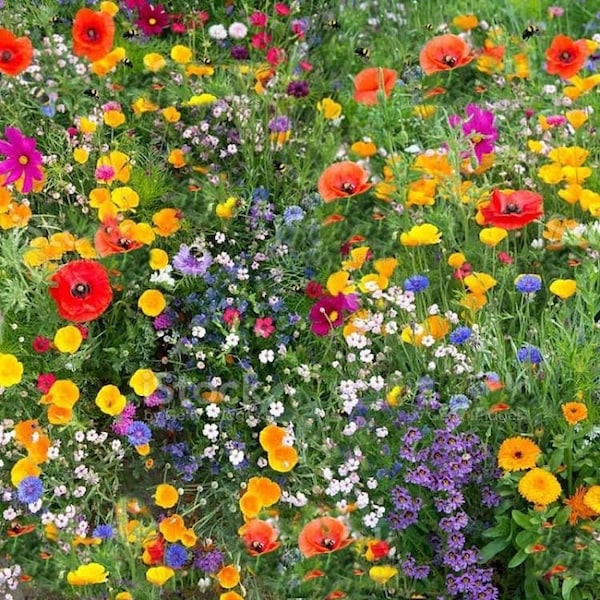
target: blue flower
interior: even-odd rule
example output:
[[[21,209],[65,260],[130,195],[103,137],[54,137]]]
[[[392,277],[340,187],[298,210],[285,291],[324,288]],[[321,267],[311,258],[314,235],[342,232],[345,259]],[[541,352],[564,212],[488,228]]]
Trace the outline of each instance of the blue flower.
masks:
[[[515,280],[515,288],[520,292],[524,294],[536,293],[541,289],[542,285],[541,277],[537,275],[528,274],[524,274],[519,276]]]
[[[429,285],[429,280],[425,275],[413,275],[405,279],[403,286],[406,291],[410,291],[416,293],[425,290]]]
[[[115,532],[114,528],[110,525],[106,524],[103,524],[96,527],[92,532],[92,537],[97,538],[104,540],[114,537]]]
[[[203,276],[208,270],[212,263],[212,256],[205,250],[200,251],[195,248],[182,244],[179,251],[173,258],[173,266],[184,275],[197,276]]]
[[[519,362],[523,363],[540,364],[543,360],[541,352],[537,347],[530,345],[523,345],[517,352],[517,358]]]
[[[456,394],[451,396],[449,402],[449,407],[452,412],[455,412],[459,410],[464,410],[468,409],[471,403],[469,399],[466,395],[462,394]]]
[[[42,497],[44,491],[42,482],[38,477],[32,476],[27,476],[19,484],[17,488],[17,495],[19,500],[25,504],[35,503],[37,501]]]
[[[175,568],[181,568],[187,563],[188,559],[188,552],[183,545],[175,543],[173,543],[168,545],[165,552],[165,563],[168,567]]]
[[[140,421],[133,421],[126,430],[126,434],[130,443],[134,446],[142,446],[148,443],[152,436],[150,428],[144,423]]]
[[[461,344],[465,342],[471,338],[472,332],[470,328],[465,326],[459,326],[449,334],[449,341],[453,344]]]
[[[304,219],[305,213],[301,207],[296,205],[291,205],[293,206],[286,207],[283,214],[284,221],[287,226],[297,221],[301,221]]]

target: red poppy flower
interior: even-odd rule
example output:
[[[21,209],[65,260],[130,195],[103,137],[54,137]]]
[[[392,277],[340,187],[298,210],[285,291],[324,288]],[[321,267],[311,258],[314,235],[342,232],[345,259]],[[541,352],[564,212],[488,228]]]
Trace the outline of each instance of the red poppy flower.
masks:
[[[553,38],[550,46],[546,52],[546,71],[550,74],[556,74],[565,79],[572,77],[581,69],[590,53],[588,45],[585,40],[580,40],[574,41],[570,37],[563,35],[558,35]]]
[[[107,219],[101,224],[94,237],[94,245],[96,250],[101,257],[108,256],[112,254],[123,253],[131,251],[140,248],[143,244],[130,238],[122,232],[116,219]]]
[[[299,536],[298,543],[300,551],[306,558],[323,553],[328,553],[339,550],[351,544],[353,540],[349,536],[349,529],[339,520],[332,517],[321,517],[313,520],[306,524]]]
[[[0,28],[0,73],[5,75],[16,76],[24,70],[31,64],[33,56],[33,47],[31,41],[26,37],[15,38],[15,35],[6,29]]]
[[[113,18],[106,12],[95,12],[88,8],[82,8],[76,13],[72,28],[73,46],[74,55],[87,57],[91,61],[95,61],[99,60],[109,53],[113,45],[115,30],[115,26]]]
[[[372,67],[364,69],[357,74],[354,79],[354,85],[355,89],[354,96],[354,100],[360,103],[368,105],[375,105],[378,101],[378,92],[383,92],[386,97],[389,97],[394,86],[397,80],[397,72],[393,69]]]
[[[433,38],[427,42],[420,52],[420,65],[425,74],[429,75],[437,72],[451,70],[465,65],[472,61],[475,57],[469,45],[459,36],[452,34],[445,34]]]
[[[320,177],[318,183],[318,190],[325,202],[330,202],[341,198],[354,196],[363,193],[369,189],[372,184],[367,183],[368,174],[359,164],[349,161],[342,161],[327,167]]]
[[[104,313],[112,301],[112,291],[106,270],[100,263],[87,260],[77,260],[66,264],[60,268],[52,275],[51,280],[55,285],[48,290],[57,305],[59,317],[76,322],[84,322],[94,320]]]
[[[257,519],[251,519],[240,528],[238,532],[242,538],[248,553],[251,556],[256,556],[273,551],[278,548],[280,544],[276,541],[278,533],[268,522]]]
[[[527,190],[523,190],[503,192],[497,189],[492,192],[489,203],[485,206],[480,208],[481,214],[485,220],[484,224],[488,224],[509,230],[514,229],[518,229],[543,215],[543,200],[541,195]]]

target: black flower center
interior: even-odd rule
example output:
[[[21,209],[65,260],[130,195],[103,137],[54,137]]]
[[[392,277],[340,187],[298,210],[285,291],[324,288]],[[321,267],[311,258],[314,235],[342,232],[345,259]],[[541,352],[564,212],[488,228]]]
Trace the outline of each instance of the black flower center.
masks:
[[[98,32],[96,29],[89,27],[86,31],[86,35],[89,41],[96,41],[98,38]]]
[[[457,63],[457,59],[454,57],[449,55],[445,55],[443,58],[444,65],[445,64],[450,67],[454,67]]]
[[[4,50],[0,55],[0,62],[5,63],[9,63],[12,58],[12,54],[13,53],[8,50]]]
[[[262,552],[264,549],[264,545],[262,542],[254,540],[255,541],[252,541],[250,545],[252,550],[253,550],[257,552]]]
[[[522,212],[520,207],[516,204],[514,203],[510,203],[508,204],[507,204],[504,210],[504,214],[519,214]]]
[[[520,459],[523,458],[523,455],[521,451],[516,451],[514,455],[515,460],[516,459]]]
[[[90,285],[86,283],[79,282],[74,285],[71,289],[71,296],[78,298],[82,298],[86,296],[90,293],[91,289]]]

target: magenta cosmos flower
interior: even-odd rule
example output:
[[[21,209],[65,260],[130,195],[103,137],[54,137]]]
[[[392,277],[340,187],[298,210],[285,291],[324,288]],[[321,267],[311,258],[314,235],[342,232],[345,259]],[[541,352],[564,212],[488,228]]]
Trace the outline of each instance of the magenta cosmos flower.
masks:
[[[12,127],[5,127],[5,136],[8,141],[0,140],[0,153],[8,157],[0,163],[0,175],[5,175],[4,185],[11,184],[23,178],[21,192],[26,193],[32,190],[34,181],[41,181],[44,177],[41,169],[42,159],[42,154],[36,150],[36,139],[25,137],[19,129]]]
[[[494,143],[498,138],[498,132],[494,125],[494,115],[491,111],[483,110],[475,104],[468,104],[465,109],[467,117],[463,121],[459,115],[452,115],[449,119],[451,127],[455,127],[461,125],[463,133],[470,141],[473,146],[473,151],[479,164],[481,164],[483,155],[494,152]]]
[[[165,28],[169,25],[169,16],[162,4],[152,4],[146,3],[138,7],[138,19],[134,22],[140,30],[147,36],[160,35]]]

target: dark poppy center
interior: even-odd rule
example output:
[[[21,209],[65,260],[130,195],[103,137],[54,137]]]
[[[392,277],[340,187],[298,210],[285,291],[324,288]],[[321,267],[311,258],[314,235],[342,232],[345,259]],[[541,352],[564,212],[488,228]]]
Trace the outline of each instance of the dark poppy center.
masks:
[[[257,552],[262,552],[264,549],[264,545],[261,541],[253,540],[250,545],[252,550],[253,550]]]
[[[507,204],[504,210],[504,214],[519,214],[522,212],[520,207],[516,204],[514,203],[510,203],[508,204]]]
[[[71,289],[71,296],[78,298],[82,298],[86,296],[90,293],[91,289],[90,285],[86,283],[79,282],[74,285]]]
[[[559,56],[560,60],[564,62],[570,62],[572,59],[572,55],[571,53],[567,51],[563,51]]]
[[[89,27],[86,31],[86,35],[89,41],[95,41],[99,38],[98,32],[96,29]]]
[[[356,187],[353,183],[349,182],[343,182],[341,185],[341,190],[346,193],[352,193],[355,191]]]
[[[457,63],[457,59],[454,57],[450,55],[445,55],[443,58],[444,65],[445,64],[450,67],[454,67]]]
[[[12,58],[12,54],[13,53],[8,50],[4,50],[0,55],[0,62],[5,63],[9,63]]]
[[[335,540],[334,540],[330,538],[323,538],[321,542],[322,546],[329,550],[333,550],[335,548],[336,544]]]

